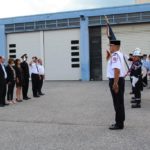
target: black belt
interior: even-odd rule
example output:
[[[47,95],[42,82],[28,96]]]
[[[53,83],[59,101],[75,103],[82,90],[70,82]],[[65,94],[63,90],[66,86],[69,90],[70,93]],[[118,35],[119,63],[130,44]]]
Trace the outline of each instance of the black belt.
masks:
[[[124,79],[124,77],[119,77],[119,79]],[[114,80],[114,78],[109,78],[109,80]]]

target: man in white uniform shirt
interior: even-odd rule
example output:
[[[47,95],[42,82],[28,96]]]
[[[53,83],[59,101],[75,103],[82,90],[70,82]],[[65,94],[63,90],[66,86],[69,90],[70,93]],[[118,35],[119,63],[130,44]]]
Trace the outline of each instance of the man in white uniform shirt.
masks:
[[[118,40],[111,40],[110,43],[110,51],[108,61],[107,72],[107,76],[109,79],[109,85],[113,101],[114,108],[115,112],[115,124],[113,124],[108,128],[111,130],[123,129],[124,127],[125,114],[124,103],[124,94],[125,82],[124,78],[125,74],[124,58],[123,54],[119,51],[120,47],[120,41]]]
[[[44,93],[42,93],[43,79],[44,81],[45,72],[43,64],[41,59],[38,59],[38,66],[40,78],[39,82],[38,93],[40,95],[44,95]]]
[[[30,65],[31,73],[32,85],[33,97],[40,97],[38,94],[39,81],[40,79],[39,70],[37,62],[37,59],[38,61],[37,57],[32,57],[32,60],[29,65]]]

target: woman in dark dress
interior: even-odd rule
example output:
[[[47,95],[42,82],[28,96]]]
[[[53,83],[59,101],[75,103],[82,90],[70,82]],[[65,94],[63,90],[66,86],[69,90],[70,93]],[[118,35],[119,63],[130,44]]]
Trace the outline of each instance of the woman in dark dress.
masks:
[[[15,99],[14,101],[13,98],[14,88],[15,84],[16,76],[15,70],[13,66],[14,65],[14,61],[11,57],[8,61],[8,65],[6,66],[7,78],[7,89],[8,87],[7,94],[7,103],[12,104],[12,103],[16,103]]]
[[[21,97],[21,95],[22,91],[21,93],[22,89],[22,77],[23,79],[22,74],[22,70],[20,64],[21,63],[20,59],[16,59],[15,61],[15,65],[16,79],[16,101],[18,102],[22,102]]]

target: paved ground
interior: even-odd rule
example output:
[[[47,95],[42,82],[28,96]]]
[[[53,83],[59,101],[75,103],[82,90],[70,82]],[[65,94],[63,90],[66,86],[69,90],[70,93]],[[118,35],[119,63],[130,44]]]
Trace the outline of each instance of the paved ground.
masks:
[[[126,109],[126,116],[125,129],[120,131],[110,131],[108,127],[114,120],[114,112],[112,104],[112,100],[110,94],[107,81],[97,82],[80,82],[46,82],[44,88],[45,96],[36,99],[32,98],[31,100],[6,107],[0,109],[0,150],[150,150],[150,89],[145,89],[142,95],[142,109],[131,109],[130,104],[130,95],[128,94],[130,90],[130,85],[128,81],[126,84],[125,103]],[[31,95],[31,89],[30,91],[30,97]]]

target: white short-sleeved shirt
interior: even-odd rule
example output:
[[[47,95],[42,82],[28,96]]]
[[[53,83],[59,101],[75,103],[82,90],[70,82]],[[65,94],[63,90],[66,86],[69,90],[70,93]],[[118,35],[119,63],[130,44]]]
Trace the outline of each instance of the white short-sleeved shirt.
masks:
[[[108,60],[107,69],[107,77],[110,78],[114,78],[114,68],[116,68],[120,70],[120,77],[124,77],[126,73],[125,69],[125,65],[124,58],[122,57],[124,57],[122,53],[119,51],[115,51],[117,52],[112,53],[112,55],[110,59]]]
[[[44,67],[43,65],[38,64],[39,73],[40,75],[44,75],[45,74]]]
[[[30,69],[31,73],[38,74],[39,74],[39,72],[38,65],[36,63],[32,63],[30,67]]]

